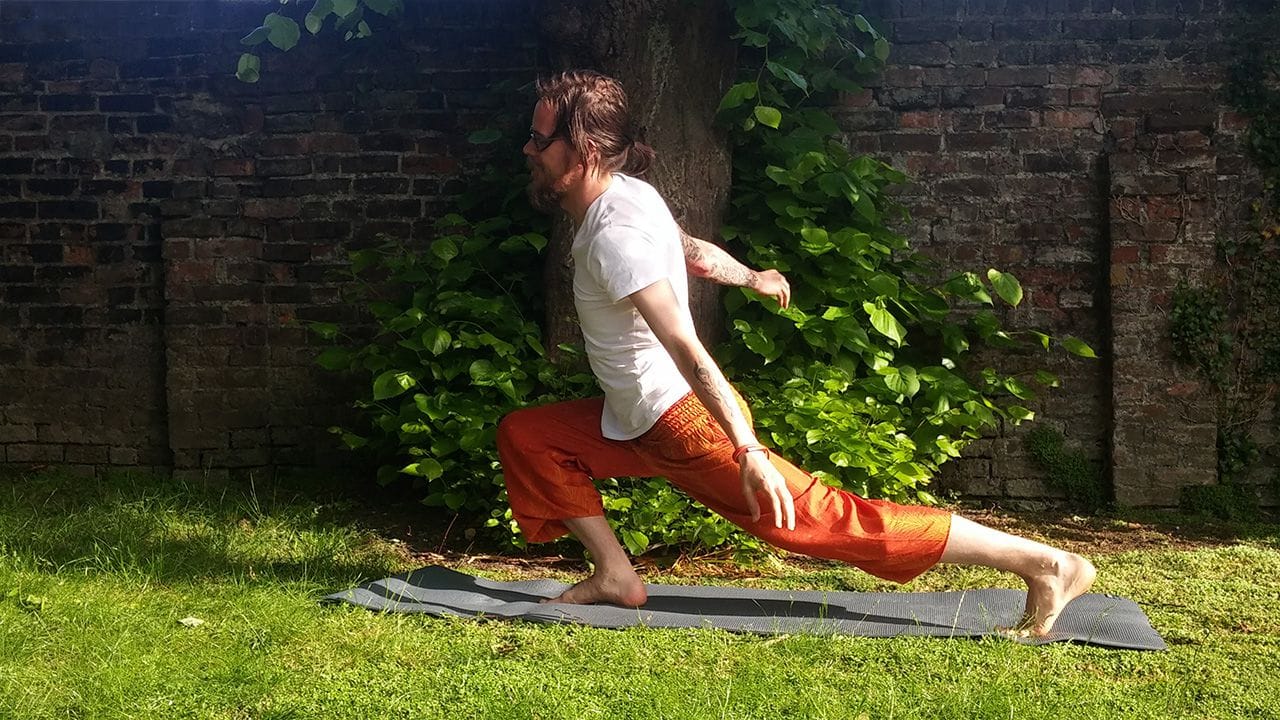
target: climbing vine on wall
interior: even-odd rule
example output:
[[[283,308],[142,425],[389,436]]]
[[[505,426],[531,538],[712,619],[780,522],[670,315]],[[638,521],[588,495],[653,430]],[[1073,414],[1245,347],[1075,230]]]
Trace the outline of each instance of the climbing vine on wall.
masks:
[[[1195,488],[1183,500],[1188,509],[1204,509],[1218,515],[1239,514],[1256,504],[1257,494],[1240,487],[1247,474],[1264,458],[1274,467],[1280,464],[1280,445],[1259,438],[1280,436],[1280,416],[1273,410],[1275,391],[1280,379],[1280,42],[1273,33],[1280,16],[1280,3],[1273,3],[1271,9],[1241,25],[1236,32],[1235,54],[1223,92],[1226,103],[1249,122],[1242,144],[1262,178],[1257,198],[1235,198],[1248,204],[1250,219],[1244,228],[1223,228],[1217,246],[1220,272],[1204,284],[1182,283],[1174,293],[1170,330],[1175,359],[1195,371],[1218,397],[1218,489]],[[1270,416],[1271,427],[1267,432],[1260,424]],[[1273,489],[1280,490],[1280,483],[1273,477]]]

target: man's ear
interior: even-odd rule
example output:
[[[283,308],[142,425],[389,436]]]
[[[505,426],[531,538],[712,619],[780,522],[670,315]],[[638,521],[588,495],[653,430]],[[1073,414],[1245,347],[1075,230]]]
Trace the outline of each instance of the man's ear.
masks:
[[[578,156],[576,164],[582,167],[585,173],[589,174],[599,167],[599,154],[596,148],[589,143],[583,143],[581,147],[574,148]]]

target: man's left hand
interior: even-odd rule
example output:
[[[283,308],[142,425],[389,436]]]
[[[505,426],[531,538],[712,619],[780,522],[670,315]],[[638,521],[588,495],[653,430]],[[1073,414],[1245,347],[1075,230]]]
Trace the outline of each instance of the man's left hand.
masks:
[[[761,492],[768,498],[773,512],[775,527],[795,530],[795,514],[794,503],[790,490],[781,474],[768,459],[767,454],[760,452],[748,452],[740,459],[740,471],[742,483],[742,490],[752,517],[753,521],[758,522],[761,516],[761,510],[756,495]]]
[[[753,287],[754,291],[763,296],[771,297],[777,301],[782,308],[788,308],[791,294],[789,283],[785,277],[777,270],[770,269],[756,272],[757,281]]]

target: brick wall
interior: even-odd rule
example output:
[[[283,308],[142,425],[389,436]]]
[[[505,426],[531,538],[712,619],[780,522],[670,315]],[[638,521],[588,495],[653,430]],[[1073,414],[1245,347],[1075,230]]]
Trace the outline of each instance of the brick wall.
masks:
[[[1215,93],[1222,81],[1229,43],[1225,36],[1247,4],[1204,0],[1164,4],[1136,0],[877,0],[866,7],[894,41],[889,70],[875,86],[846,100],[844,119],[851,146],[886,159],[915,178],[900,194],[915,218],[904,230],[916,245],[953,267],[982,271],[991,266],[1014,272],[1027,291],[1022,306],[1003,315],[1015,327],[1040,327],[1081,337],[1106,357],[1097,363],[1053,357],[1047,367],[1062,376],[1063,386],[1037,402],[1038,419],[1063,430],[1071,445],[1111,470],[1118,501],[1136,505],[1175,505],[1179,486],[1213,482],[1217,459],[1211,401],[1170,358],[1167,313],[1172,289],[1181,277],[1195,278],[1211,264],[1215,228],[1229,227],[1253,178],[1239,151],[1240,119],[1223,109]],[[946,472],[946,484],[969,495],[1038,498],[1052,495],[1023,446],[1024,425],[979,442]],[[1128,222],[1129,210],[1141,213],[1142,226]]]
[[[459,189],[459,173],[473,163],[464,137],[501,103],[487,89],[506,76],[526,81],[535,74],[534,22],[528,1],[411,2],[401,31],[383,32],[373,44],[308,39],[288,54],[264,52],[263,81],[247,86],[232,77],[241,37],[258,24],[275,2],[5,2],[0,3],[0,339],[0,460],[15,464],[68,463],[89,472],[105,464],[222,473],[274,466],[323,466],[346,461],[324,429],[343,418],[352,396],[348,382],[313,367],[316,350],[295,320],[352,321],[353,309],[341,304],[332,271],[343,266],[347,250],[372,242],[377,233],[426,239],[434,218]]]
[[[229,75],[242,37],[274,2],[15,2],[0,1],[0,454],[3,462],[172,467],[187,471],[239,472],[273,466],[317,466],[344,460],[323,430],[346,413],[347,384],[310,366],[315,349],[293,320],[352,321],[328,272],[341,267],[347,250],[383,232],[422,239],[472,163],[464,135],[496,100],[487,87],[499,78],[531,79],[537,63],[533,0],[420,0],[403,26],[365,46],[307,39],[287,56],[268,52],[261,84],[247,87]],[[1159,3],[1132,0],[873,0],[866,9],[895,42],[889,71],[865,92],[845,99],[839,111],[850,146],[886,159],[915,178],[899,194],[915,216],[903,230],[917,245],[960,269],[1011,269],[1027,289],[1024,305],[1006,314],[1009,323],[1081,336],[1108,357],[1101,362],[1047,360],[1065,384],[1034,409],[1090,457],[1114,462],[1117,493],[1128,504],[1172,504],[1179,484],[1211,481],[1214,461],[1210,405],[1168,359],[1165,316],[1172,282],[1208,267],[1213,219],[1233,218],[1233,200],[1253,181],[1236,145],[1242,127],[1217,101],[1228,24],[1241,8],[1212,0]],[[976,443],[945,480],[970,495],[1040,498],[1050,495],[1022,447],[1020,429]]]

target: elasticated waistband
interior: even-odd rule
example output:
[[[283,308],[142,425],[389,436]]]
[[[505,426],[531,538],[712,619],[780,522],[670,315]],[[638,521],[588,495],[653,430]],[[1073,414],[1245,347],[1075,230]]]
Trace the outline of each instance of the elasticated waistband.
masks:
[[[656,432],[660,427],[672,435],[677,435],[702,420],[708,415],[707,411],[692,391],[690,391],[664,412],[649,431],[645,435]]]
[[[698,425],[708,421],[715,423],[715,419],[691,390],[662,414],[652,427],[641,438],[651,437],[654,432],[664,432],[674,437],[679,436]],[[733,388],[734,397],[750,426],[753,416],[745,399]]]

